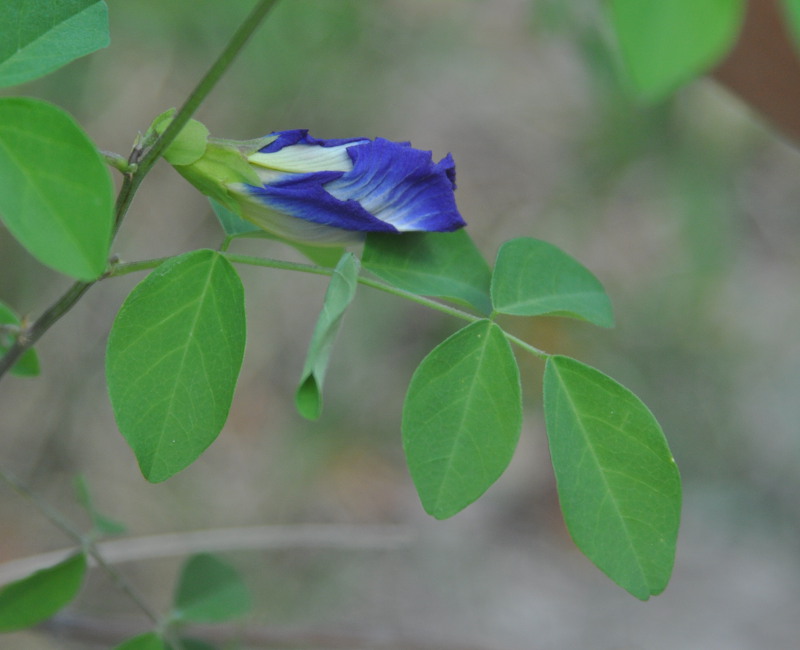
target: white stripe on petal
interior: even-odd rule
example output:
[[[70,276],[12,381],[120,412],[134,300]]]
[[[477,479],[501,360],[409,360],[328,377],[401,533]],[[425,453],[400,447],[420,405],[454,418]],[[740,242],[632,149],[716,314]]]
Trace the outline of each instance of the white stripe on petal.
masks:
[[[332,147],[324,147],[319,145],[299,144],[287,146],[277,152],[269,153],[258,152],[250,155],[247,160],[253,164],[271,170],[294,173],[304,173],[320,171],[338,171],[347,172],[352,170],[353,164],[347,152],[348,147],[360,145],[359,141]]]

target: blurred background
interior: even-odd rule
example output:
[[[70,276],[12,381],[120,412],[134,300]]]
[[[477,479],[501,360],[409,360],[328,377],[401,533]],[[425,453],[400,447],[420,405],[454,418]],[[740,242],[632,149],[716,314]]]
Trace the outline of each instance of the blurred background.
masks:
[[[653,108],[637,106],[620,78],[601,6],[590,0],[283,0],[197,115],[217,137],[247,139],[280,129],[307,128],[317,137],[383,136],[456,158],[458,176],[457,200],[474,239],[490,261],[502,241],[522,235],[545,239],[577,257],[601,279],[614,303],[618,325],[610,331],[554,318],[507,324],[538,347],[575,356],[621,381],[646,402],[663,426],[685,482],[683,521],[673,580],[664,594],[641,604],[609,581],[575,549],[560,519],[540,407],[540,363],[520,356],[527,412],[520,447],[508,471],[481,500],[449,521],[432,521],[421,509],[405,466],[400,443],[400,416],[405,387],[422,356],[460,323],[362,288],[336,345],[321,421],[306,423],[293,410],[293,394],[325,288],[324,278],[241,267],[248,303],[248,348],[230,418],[220,438],[193,466],[161,485],[146,484],[114,423],[103,382],[105,339],[119,305],[142,275],[101,282],[38,344],[44,373],[39,379],[5,378],[0,385],[0,456],[3,466],[82,526],[86,522],[70,492],[74,476],[84,474],[100,510],[126,523],[132,536],[247,526],[331,524],[337,538],[314,528],[300,541],[224,553],[247,576],[257,607],[225,647],[637,650],[787,648],[797,644],[800,561],[800,253],[800,153],[712,81],[700,80]],[[112,46],[15,92],[52,100],[72,113],[101,149],[127,154],[135,137],[161,111],[181,103],[254,3],[110,1]],[[127,261],[217,246],[222,236],[205,200],[165,164],[158,164],[140,189],[114,250]],[[0,299],[24,314],[37,315],[69,285],[67,279],[42,268],[0,230]],[[0,486],[0,563],[68,546],[69,540],[9,489]],[[104,574],[95,570],[74,606],[62,615],[65,628],[88,617],[144,631],[145,620]],[[156,607],[167,607],[182,556],[119,564],[121,569]],[[5,636],[0,645],[18,650],[112,647],[107,638],[76,640],[53,629]],[[241,241],[234,251],[296,259],[276,242]]]

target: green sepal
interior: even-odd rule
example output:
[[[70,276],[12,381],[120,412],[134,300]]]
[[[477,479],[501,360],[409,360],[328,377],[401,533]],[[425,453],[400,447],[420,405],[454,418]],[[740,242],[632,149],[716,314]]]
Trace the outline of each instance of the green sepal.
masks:
[[[174,165],[175,169],[189,182],[202,193],[220,203],[238,215],[241,215],[241,208],[227,188],[228,184],[236,184],[243,183],[257,186],[261,185],[259,178],[239,151],[227,147],[210,140],[201,158],[188,165]]]

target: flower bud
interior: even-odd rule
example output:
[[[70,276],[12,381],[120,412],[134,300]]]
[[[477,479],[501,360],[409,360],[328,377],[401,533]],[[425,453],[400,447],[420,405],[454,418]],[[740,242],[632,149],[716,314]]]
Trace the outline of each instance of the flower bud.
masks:
[[[450,153],[436,164],[430,153],[412,148],[409,143],[397,143],[381,138],[371,140],[362,138],[329,140],[315,139],[305,130],[282,131],[251,141],[234,141],[211,138],[202,123],[191,120],[163,155],[184,177],[202,192],[266,231],[290,241],[336,245],[361,240],[366,232],[454,231],[466,225],[455,204],[455,166]],[[155,132],[162,132],[172,115],[166,113],[154,122]]]

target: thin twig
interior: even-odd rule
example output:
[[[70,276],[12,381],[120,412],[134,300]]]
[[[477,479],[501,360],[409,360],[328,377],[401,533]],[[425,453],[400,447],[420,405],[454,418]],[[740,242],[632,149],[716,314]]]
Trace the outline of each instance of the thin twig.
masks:
[[[139,150],[134,151],[129,162],[136,164],[134,173],[124,173],[124,180],[115,204],[112,240],[116,235],[140,184],[155,163],[222,77],[251,36],[278,0],[261,0],[246,18],[178,112],[170,125],[141,159]],[[0,378],[6,374],[27,349],[37,342],[40,337],[73,307],[95,281],[77,281],[29,327],[23,329],[13,344],[0,360]],[[8,474],[0,472],[0,477],[16,491],[28,499],[52,522],[89,553],[99,565],[105,569],[123,591],[128,594],[154,623],[159,624],[159,617],[114,568],[109,565],[93,543],[87,539],[67,521],[34,494],[24,485]]]
[[[119,229],[140,184],[158,159],[178,134],[233,62],[238,54],[278,0],[261,0],[243,22],[226,47],[201,80],[178,111],[169,126],[148,151],[142,152],[135,150],[129,162],[136,164],[136,172],[124,174],[124,181],[116,200],[112,241]],[[73,307],[94,282],[76,282],[38,319],[28,328],[24,330],[0,360],[0,379],[8,372],[24,353],[56,322]],[[139,153],[143,154],[139,161]]]
[[[49,521],[63,532],[70,538],[92,558],[97,565],[102,567],[115,583],[117,587],[127,595],[146,615],[155,625],[161,621],[159,616],[125,578],[122,574],[109,564],[99,551],[97,545],[85,536],[62,515],[10,473],[0,470],[0,479],[10,486],[14,491],[27,500]],[[60,559],[64,559],[65,554],[60,552]],[[68,552],[74,552],[73,548]]]
[[[38,341],[41,336],[56,322],[69,311],[94,283],[80,281],[75,283],[30,326],[21,329],[19,334],[4,356],[0,357],[0,378],[11,369],[23,354]]]
[[[114,564],[158,558],[188,555],[199,552],[222,552],[240,550],[275,550],[309,548],[343,551],[363,550],[376,551],[393,550],[405,547],[413,540],[413,534],[408,528],[392,525],[353,525],[302,524],[298,525],[273,525],[215,529],[166,534],[111,540],[95,543],[96,548],[107,564]],[[53,565],[69,556],[75,549],[63,549],[0,563],[0,585],[19,579],[37,570]]]
[[[220,645],[235,642],[251,647],[280,649],[301,648],[308,650],[496,650],[467,641],[449,640],[438,638],[426,639],[423,635],[395,628],[362,627],[335,625],[299,627],[263,626],[236,624],[196,625],[182,627],[182,634]],[[61,637],[69,637],[83,641],[107,645],[117,643],[146,631],[131,621],[110,619],[106,615],[102,619],[63,613],[56,616],[43,626]],[[531,646],[526,646],[526,650],[531,650]]]
[[[144,176],[175,138],[230,66],[244,46],[263,21],[272,8],[277,4],[277,0],[261,0],[243,22],[231,39],[226,47],[189,96],[183,105],[176,113],[172,121],[150,150],[146,152],[139,164],[139,171]]]

